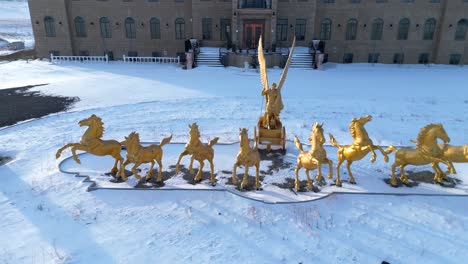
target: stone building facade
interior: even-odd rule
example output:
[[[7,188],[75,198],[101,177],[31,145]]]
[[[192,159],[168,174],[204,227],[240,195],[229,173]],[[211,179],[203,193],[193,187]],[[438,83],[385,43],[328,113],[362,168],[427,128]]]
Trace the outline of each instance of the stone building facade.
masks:
[[[202,46],[221,47],[228,44],[241,49],[254,48],[260,33],[264,36],[264,46],[270,50],[290,45],[292,38],[296,36],[298,46],[310,46],[313,39],[325,40],[329,61],[338,62],[421,63],[468,64],[468,0],[30,0],[29,4],[38,56],[47,57],[51,53],[63,55],[101,55],[106,53],[115,59],[120,59],[123,55],[136,56],[175,56],[185,51],[184,41],[190,38],[200,39]]]

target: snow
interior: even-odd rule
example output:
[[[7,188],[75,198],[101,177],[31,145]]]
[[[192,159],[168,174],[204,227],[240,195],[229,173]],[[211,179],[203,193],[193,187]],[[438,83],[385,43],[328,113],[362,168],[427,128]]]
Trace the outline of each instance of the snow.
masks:
[[[55,160],[55,151],[65,143],[78,141],[84,130],[77,125],[78,121],[94,113],[102,117],[106,128],[104,139],[122,139],[132,131],[139,131],[142,141],[158,141],[172,133],[174,142],[186,142],[188,138],[188,123],[199,122],[203,142],[219,135],[221,144],[238,141],[238,127],[250,127],[250,135],[261,111],[260,82],[257,71],[244,72],[236,68],[199,68],[189,71],[166,65],[109,63],[105,64],[69,63],[54,65],[44,61],[17,61],[0,64],[0,89],[37,84],[50,83],[34,89],[42,92],[82,98],[69,112],[47,117],[0,130],[0,154],[13,156],[14,160],[0,167],[0,234],[0,262],[79,263],[138,263],[145,262],[168,263],[309,263],[314,262],[337,263],[379,263],[384,260],[393,263],[459,263],[468,257],[468,222],[467,197],[429,196],[402,196],[351,194],[337,194],[307,203],[269,204],[244,198],[228,192],[200,190],[158,191],[86,190],[89,185],[80,178],[59,172],[59,164],[71,154],[65,151],[62,159]],[[347,125],[353,117],[371,114],[375,118],[365,126],[375,144],[409,146],[421,127],[432,122],[442,122],[454,145],[467,144],[468,96],[465,87],[468,67],[403,65],[328,64],[325,71],[290,69],[282,92],[285,106],[282,116],[290,141],[296,133],[303,142],[308,138],[313,122],[324,122],[325,133],[332,133],[341,144],[351,143]],[[370,164],[368,157],[352,166],[358,185],[343,187],[363,191],[386,187],[381,180],[389,176],[391,163],[384,163],[379,153],[376,164]],[[411,189],[405,187],[390,190],[397,192],[432,193],[466,193],[467,164],[455,164],[458,174],[454,176],[465,181],[456,191],[427,183]],[[82,166],[65,161],[66,169],[99,173],[110,161],[103,157],[93,159],[84,153]],[[221,153],[215,169],[231,168],[233,162],[222,153],[235,152],[237,144]],[[168,145],[165,169],[172,165],[178,145]],[[282,70],[269,69],[269,82],[277,82]],[[265,181],[266,186],[286,175],[280,174]],[[327,147],[328,155],[335,160],[335,149]],[[294,155],[287,155],[287,159],[294,162]],[[408,166],[410,170],[428,169]],[[257,199],[261,192],[251,192]],[[292,195],[288,189],[281,194]],[[188,165],[188,156],[182,163]]]
[[[2,39],[3,39],[9,42],[20,41],[24,41],[27,48],[32,48],[34,45],[34,39],[32,31],[32,27],[31,22],[28,5],[27,1],[16,1],[0,0],[0,43]]]

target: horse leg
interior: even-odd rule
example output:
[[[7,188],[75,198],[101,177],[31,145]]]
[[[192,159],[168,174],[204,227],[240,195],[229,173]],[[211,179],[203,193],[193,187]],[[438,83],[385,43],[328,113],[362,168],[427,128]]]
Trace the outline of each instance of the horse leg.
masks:
[[[192,175],[194,173],[193,164],[194,160],[194,156],[192,154],[189,166],[189,171]]]
[[[122,179],[126,181],[127,179],[126,175],[125,174],[125,167],[131,162],[128,159],[124,161],[122,157],[119,158],[121,158],[120,163],[120,169],[118,173],[118,176],[122,178]]]
[[[89,149],[85,146],[78,144],[73,144],[72,149],[71,147],[72,156],[73,154],[73,159],[79,164],[81,164],[81,162],[76,153],[76,150],[89,151]]]
[[[236,185],[237,185],[238,181],[238,179],[236,173],[237,167],[241,166],[236,162],[234,165],[233,170],[232,183]]]
[[[296,166],[295,171],[295,188],[296,192],[299,191],[300,188],[299,179],[298,173],[301,168],[302,168],[302,164],[299,162],[301,161],[299,161]]]
[[[257,190],[260,190],[261,189],[261,185],[259,179],[259,172],[260,164],[258,163],[254,166],[256,166],[256,173],[255,186]]]
[[[328,179],[332,179],[333,177],[333,164],[332,160],[327,159],[327,162],[329,166],[329,172],[327,176]]]
[[[204,165],[204,164],[203,160],[199,160],[199,162],[200,166],[198,171],[194,179],[195,182],[201,182],[202,178],[202,172]]]
[[[440,167],[438,162],[434,162],[431,164],[433,169],[434,169],[435,175],[433,180],[439,184],[441,184],[443,183],[443,179],[445,176],[445,175],[442,171]]]
[[[322,176],[322,172],[321,168],[322,164],[319,160],[316,160],[317,164],[317,174],[315,178],[316,181],[320,183],[320,181],[321,183],[323,179]]]
[[[384,151],[381,146],[375,145],[372,146],[372,147],[379,150],[382,154],[384,157],[384,161],[387,162],[389,161],[389,158],[387,152]]]
[[[336,167],[336,181],[335,183],[337,187],[342,187],[342,184],[340,178],[340,167],[344,160],[343,160],[340,156],[337,164]]]
[[[241,183],[241,185],[240,189],[244,189],[244,187],[248,185],[248,173],[249,167],[246,163],[245,167],[244,165],[245,169],[243,179]]]
[[[141,178],[141,177],[137,172],[136,170],[137,168],[140,164],[141,163],[135,163],[133,167],[132,168],[132,172],[136,179],[140,180]]]
[[[374,151],[373,146],[369,145],[370,146],[365,146],[367,147],[362,149],[365,150],[366,148],[371,151],[372,156],[370,160],[372,164],[373,163],[376,161],[376,155]]]
[[[152,178],[154,165],[155,165],[155,161],[153,160],[151,160],[151,165],[149,170],[146,176],[146,180],[148,180]]]
[[[76,145],[78,143],[71,143],[67,144],[58,150],[57,149],[56,155],[56,159],[60,158],[61,154],[64,150],[68,148]]]
[[[402,183],[406,184],[408,183],[408,179],[405,172],[404,167],[407,165],[401,165],[400,168],[401,172],[401,176],[400,179],[402,182]]]
[[[184,150],[179,156],[178,160],[176,164],[176,174],[180,172],[180,166],[179,168],[180,162],[182,158],[183,157],[189,154],[187,150]]]
[[[310,178],[309,169],[306,168],[305,171],[307,178],[306,188],[309,190],[312,190],[313,187],[312,182]]]
[[[208,160],[210,164],[210,170],[211,174],[210,181],[213,187],[216,183],[216,180],[214,174],[214,166],[213,161],[212,159],[208,159]]]
[[[156,181],[158,182],[162,182],[163,180],[162,175],[163,167],[161,158],[156,160],[159,166],[157,179]]]
[[[392,173],[391,177],[391,181],[390,182],[393,187],[397,187],[397,183],[396,179],[395,172],[397,166],[396,162],[394,162],[391,167]]]
[[[356,184],[355,178],[354,178],[352,173],[351,170],[351,164],[354,162],[349,160],[347,162],[347,169],[349,173],[350,181],[351,184]]]

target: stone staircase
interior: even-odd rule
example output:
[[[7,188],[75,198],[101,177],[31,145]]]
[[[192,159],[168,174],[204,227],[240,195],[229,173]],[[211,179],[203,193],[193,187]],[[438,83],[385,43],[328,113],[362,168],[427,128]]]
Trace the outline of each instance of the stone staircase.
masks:
[[[292,58],[290,65],[291,68],[313,68],[313,66],[315,58],[310,53],[306,52],[297,52],[295,51]]]
[[[196,65],[199,66],[220,67],[224,67],[221,63],[219,59],[219,51],[215,49],[207,49],[201,48],[200,52],[196,58]]]

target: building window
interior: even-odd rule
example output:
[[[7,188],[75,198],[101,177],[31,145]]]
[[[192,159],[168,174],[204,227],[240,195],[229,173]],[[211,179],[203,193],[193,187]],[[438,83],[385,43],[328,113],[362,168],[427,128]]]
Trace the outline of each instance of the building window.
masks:
[[[126,34],[126,38],[131,39],[135,39],[136,37],[136,29],[135,20],[132,18],[128,17],[127,19],[126,17],[125,24]]]
[[[175,27],[176,39],[184,39],[185,37],[185,22],[183,18],[177,18],[175,21]]]
[[[79,51],[79,56],[89,56],[89,52],[87,51]]]
[[[378,53],[370,53],[368,57],[368,62],[371,63],[378,63],[379,58],[380,54]]]
[[[138,57],[138,52],[134,51],[128,51],[128,57]]]
[[[357,35],[357,29],[358,21],[355,19],[349,19],[347,23],[346,34],[346,40],[355,40]]]
[[[400,20],[399,24],[398,35],[397,39],[400,40],[407,40],[408,38],[409,29],[410,25],[410,21],[408,18],[404,18]]]
[[[288,28],[288,19],[277,19],[276,34],[276,40],[279,41],[285,41],[287,40]]]
[[[468,27],[468,20],[466,19],[461,19],[457,24],[456,32],[455,33],[455,40],[464,40],[466,39],[466,35]]]
[[[331,38],[331,30],[332,22],[331,20],[327,18],[328,19],[323,19],[321,23],[320,38],[322,40],[330,40]]]
[[[435,30],[436,26],[436,20],[433,18],[429,18],[431,19],[427,19],[425,23],[424,30],[423,40],[433,40]]]
[[[306,19],[296,19],[296,23],[295,34],[297,40],[302,41],[300,40],[305,40],[306,24]]]
[[[352,63],[353,61],[353,54],[351,53],[345,53],[343,59],[343,63]]]
[[[152,57],[162,57],[162,53],[160,52],[152,52]]]
[[[202,18],[202,39],[205,40],[211,40],[212,38],[212,19],[210,18]]]
[[[429,62],[429,53],[421,53],[419,56],[418,63],[421,64],[428,64]]]
[[[86,37],[85,22],[83,18],[79,16],[74,19],[74,20],[76,35],[76,37],[82,37],[82,38]]]
[[[394,53],[393,63],[396,64],[403,64],[404,60],[404,53],[396,53],[395,55]]]
[[[457,65],[460,64],[461,58],[461,54],[451,54],[450,57],[449,64],[453,65]]]
[[[49,51],[49,55],[50,54],[54,56],[60,56],[60,52],[58,51]]]
[[[378,18],[374,20],[372,24],[371,35],[371,40],[382,40],[383,30],[383,25],[384,23],[382,19]]]
[[[55,24],[54,19],[52,17],[48,16],[44,18],[44,23],[45,27],[46,37],[56,37]]]
[[[111,38],[112,36],[111,30],[110,21],[107,17],[103,17],[100,19],[100,23],[101,37],[104,38]]]
[[[221,18],[220,21],[220,38],[222,41],[226,41],[226,40],[230,39],[230,34],[231,20],[226,18]]]
[[[150,29],[151,39],[160,39],[160,22],[158,18],[153,17],[153,18],[150,19]]]

